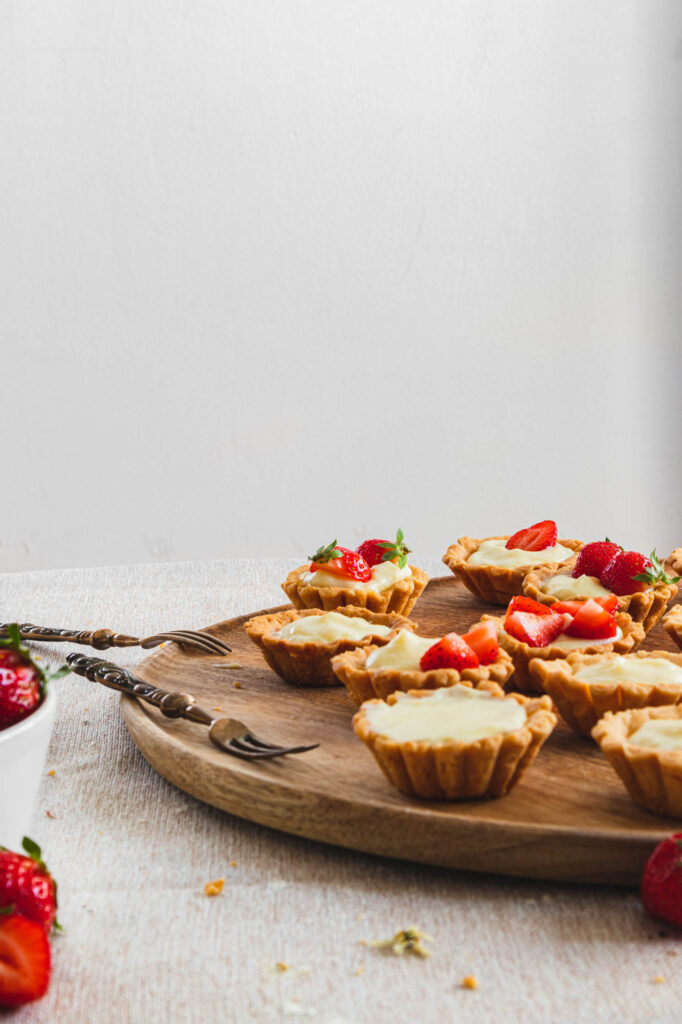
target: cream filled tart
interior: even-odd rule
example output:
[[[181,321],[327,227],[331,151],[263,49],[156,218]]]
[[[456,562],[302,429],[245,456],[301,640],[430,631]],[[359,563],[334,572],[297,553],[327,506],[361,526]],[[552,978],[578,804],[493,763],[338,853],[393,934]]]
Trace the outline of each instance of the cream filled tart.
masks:
[[[547,520],[513,534],[482,538],[462,537],[448,548],[442,560],[471,592],[483,600],[495,604],[506,604],[512,596],[521,594],[525,577],[534,567],[558,570],[560,566],[569,564],[583,544],[579,541],[570,539],[558,540],[556,523]]]
[[[478,690],[459,684],[433,691],[427,690],[392,693],[386,701],[374,699],[363,703],[353,720],[354,732],[369,748],[387,780],[404,794],[428,799],[451,800],[494,798],[504,796],[518,782],[557,723],[548,696],[530,699],[518,694],[506,696],[496,684],[485,681]]]
[[[339,686],[340,682],[332,670],[331,661],[335,655],[370,645],[377,647],[387,643],[401,630],[411,633],[417,626],[402,615],[375,613],[361,607],[345,606],[329,612],[318,609],[292,610],[258,616],[247,621],[244,626],[249,637],[259,648],[270,667],[286,681],[301,686]]]
[[[651,707],[606,714],[593,729],[592,735],[627,789],[632,799],[639,805],[656,814],[677,819],[682,818],[682,705]]]
[[[576,732],[589,736],[599,719],[607,713],[636,708],[677,704],[682,698],[682,654],[673,654],[666,651],[639,651],[628,655],[614,653],[586,654],[582,652],[573,652],[563,659],[552,660],[532,659],[529,664],[530,673],[542,691],[551,697],[563,720]]]

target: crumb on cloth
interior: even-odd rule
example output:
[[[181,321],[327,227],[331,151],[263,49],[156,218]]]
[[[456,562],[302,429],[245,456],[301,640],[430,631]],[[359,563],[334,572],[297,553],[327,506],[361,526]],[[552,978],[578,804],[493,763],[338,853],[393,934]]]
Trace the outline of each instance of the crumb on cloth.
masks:
[[[204,887],[204,892],[207,896],[211,897],[219,895],[224,890],[225,878],[220,878],[213,881],[207,882]]]

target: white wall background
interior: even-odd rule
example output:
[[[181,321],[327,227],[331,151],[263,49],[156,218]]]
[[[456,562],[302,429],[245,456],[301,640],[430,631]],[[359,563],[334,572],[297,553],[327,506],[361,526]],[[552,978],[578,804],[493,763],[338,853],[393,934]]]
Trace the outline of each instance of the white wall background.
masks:
[[[680,545],[680,220],[682,29],[674,4],[655,0],[516,0],[144,0],[9,0],[0,7],[0,375],[0,440],[4,449],[0,568],[9,569],[242,555],[302,555],[335,536],[349,544],[402,526],[416,552],[436,556],[461,533],[507,532],[540,518],[556,518],[564,535],[594,538],[606,534],[646,550]]]

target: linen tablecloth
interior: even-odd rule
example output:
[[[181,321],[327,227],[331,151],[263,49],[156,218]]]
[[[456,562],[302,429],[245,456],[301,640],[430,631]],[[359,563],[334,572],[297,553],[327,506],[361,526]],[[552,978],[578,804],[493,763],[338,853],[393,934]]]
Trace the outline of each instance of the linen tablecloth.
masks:
[[[161,779],[140,755],[124,728],[118,695],[74,675],[57,682],[59,710],[32,830],[59,884],[60,917],[66,932],[54,940],[54,977],[47,997],[12,1017],[20,1024],[214,1024],[310,1020],[318,1024],[363,1024],[503,1021],[512,1024],[679,1021],[682,981],[679,934],[645,917],[635,893],[620,889],[510,880],[382,859],[276,833],[203,805]],[[280,560],[235,560],[7,574],[0,576],[0,619],[79,627],[98,625],[143,635],[161,628],[197,627],[285,601],[278,585],[295,562]],[[434,936],[431,959],[384,954],[369,944],[414,924]],[[112,652],[113,659],[132,668],[143,655],[137,650]],[[205,882],[225,876],[224,893],[211,899],[204,894]],[[61,645],[40,652],[45,659],[58,663],[72,647]],[[461,987],[467,974],[478,979],[476,990]],[[436,560],[424,566],[431,575],[444,574]]]

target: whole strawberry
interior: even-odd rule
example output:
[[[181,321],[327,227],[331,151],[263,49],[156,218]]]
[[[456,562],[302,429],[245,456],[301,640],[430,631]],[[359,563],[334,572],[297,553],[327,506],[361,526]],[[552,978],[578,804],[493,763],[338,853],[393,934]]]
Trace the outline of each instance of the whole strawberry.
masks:
[[[0,639],[0,731],[13,725],[34,712],[43,700],[48,680],[56,678],[71,671],[66,667],[54,673],[49,673],[40,668],[32,661],[28,649],[22,645],[18,625],[12,623],[7,630],[8,636]]]
[[[614,593],[620,596],[642,591],[659,583],[668,584],[678,582],[680,577],[668,578],[654,550],[649,558],[640,553],[632,551],[619,551],[604,568],[600,578],[601,583]]]
[[[641,885],[641,899],[645,911],[653,917],[661,919],[678,927],[682,927],[682,832],[666,838],[658,845],[645,864]]]
[[[379,539],[372,539],[364,541],[356,550],[364,559],[370,567],[388,561],[394,561],[403,569],[407,563],[407,555],[411,552],[404,542],[403,530],[398,528],[395,541],[391,541]]]
[[[57,909],[56,884],[42,859],[40,846],[25,836],[22,845],[24,853],[16,853],[0,846],[0,910],[10,910],[40,924],[47,934],[56,926],[56,913]]]
[[[608,540],[588,543],[578,553],[572,573],[574,578],[584,575],[600,578],[602,573],[606,566],[622,549],[616,544]]]

